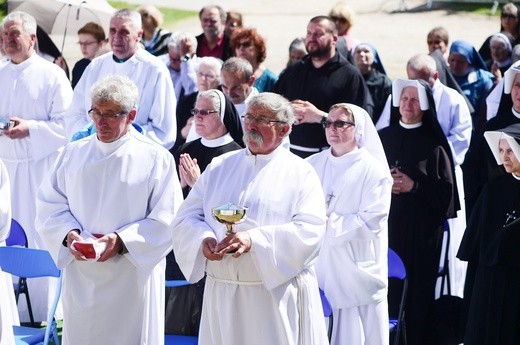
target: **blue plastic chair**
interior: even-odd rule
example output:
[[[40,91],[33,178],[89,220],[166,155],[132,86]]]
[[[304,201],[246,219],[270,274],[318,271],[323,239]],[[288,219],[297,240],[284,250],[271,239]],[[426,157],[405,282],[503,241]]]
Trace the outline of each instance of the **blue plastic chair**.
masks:
[[[11,221],[11,227],[9,236],[6,240],[6,245],[11,246],[28,247],[27,237],[25,232],[21,225],[13,218]],[[19,277],[18,282],[13,283],[13,287],[15,294],[15,299],[18,304],[20,294],[25,294],[27,307],[31,324],[31,327],[35,327],[34,319],[30,300],[27,286],[27,282],[26,278]]]
[[[20,224],[14,219],[11,220],[11,225],[9,237],[6,240],[6,245],[9,246],[14,246],[27,247],[27,238],[24,230]]]
[[[329,342],[331,341],[333,325],[333,312],[332,307],[325,294],[323,290],[320,288],[319,290],[321,299],[324,316],[329,319],[328,330],[328,334]]]
[[[395,251],[389,248],[388,251],[388,278],[400,279],[403,283],[401,297],[398,314],[396,318],[389,317],[389,327],[390,333],[395,332],[394,341],[394,345],[398,345],[400,340],[401,332],[403,335],[403,343],[407,345],[405,319],[405,306],[408,284],[406,268],[402,260]]]
[[[60,345],[57,329],[57,325],[54,316],[61,292],[61,271],[57,268],[48,251],[28,248],[11,246],[5,247],[0,247],[0,266],[3,271],[19,277],[27,278],[48,277],[54,277],[58,278],[54,300],[49,312],[47,319],[47,324],[46,329],[20,326],[13,326],[16,345],[27,344],[41,344],[48,345],[51,336],[54,344]]]
[[[198,336],[175,335],[169,334],[165,334],[165,340],[164,345],[198,345]],[[183,280],[167,280],[165,283],[165,287],[173,288],[183,286],[190,285],[189,281]]]

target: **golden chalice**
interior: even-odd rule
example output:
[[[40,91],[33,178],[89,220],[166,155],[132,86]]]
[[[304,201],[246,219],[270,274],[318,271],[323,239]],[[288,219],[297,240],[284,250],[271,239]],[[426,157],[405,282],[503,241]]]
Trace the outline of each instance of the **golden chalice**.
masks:
[[[227,230],[225,235],[229,235],[235,233],[233,229],[233,225],[238,224],[242,222],[246,219],[246,207],[236,205],[232,203],[229,203],[212,209],[212,213],[214,218],[219,222],[226,225]]]

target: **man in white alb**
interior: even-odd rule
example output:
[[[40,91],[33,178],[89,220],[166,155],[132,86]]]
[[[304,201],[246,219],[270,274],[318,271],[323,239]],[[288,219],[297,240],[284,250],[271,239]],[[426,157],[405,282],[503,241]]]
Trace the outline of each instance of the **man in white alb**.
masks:
[[[107,344],[164,344],[164,294],[165,256],[171,249],[171,224],[182,199],[182,195],[172,155],[165,149],[135,130],[131,124],[137,116],[138,89],[126,76],[111,75],[102,79],[92,87],[92,104],[89,112],[96,128],[96,134],[68,144],[59,157],[56,165],[42,183],[37,198],[38,214],[37,219],[38,229],[58,267],[64,270],[62,301],[64,314],[63,343],[76,345]],[[90,256],[79,247],[89,243],[98,250]]]
[[[185,276],[191,282],[198,281],[207,273],[199,338],[200,345],[277,344],[322,345],[328,343],[318,287],[313,266],[325,231],[325,206],[323,192],[317,175],[309,164],[281,146],[284,137],[289,134],[294,117],[290,103],[281,96],[267,92],[251,98],[244,116],[244,138],[247,148],[216,157],[203,173],[182,205],[174,222],[173,244],[177,260]],[[234,227],[237,233],[226,235],[226,226],[213,218],[212,209],[229,203],[247,207],[246,220]]]
[[[64,127],[65,113],[72,100],[72,88],[63,70],[56,65],[38,56],[35,51],[37,25],[35,19],[25,12],[15,11],[4,18],[2,25],[3,47],[9,61],[0,65],[0,116],[6,123],[10,123],[11,127],[2,131],[0,137],[0,158],[5,164],[10,180],[12,211],[12,217],[19,222],[26,232],[29,248],[45,248],[35,228],[34,221],[36,212],[35,203],[37,189],[44,175],[53,165],[58,155],[58,149],[67,143]],[[35,322],[46,321],[48,306],[54,295],[53,284],[49,278],[37,278],[28,280],[32,310]],[[21,298],[18,305],[22,321],[29,321],[25,300]]]
[[[85,70],[74,90],[73,103],[68,111],[67,128],[67,139],[72,138],[73,134],[87,126],[91,121],[87,114],[91,104],[90,88],[99,79],[107,75],[126,75],[137,85],[139,92],[139,111],[135,122],[142,127],[147,137],[168,149],[173,146],[176,138],[176,99],[171,78],[167,68],[161,60],[142,49],[138,45],[142,35],[141,16],[136,10],[123,9],[116,12],[111,19],[109,33],[109,40],[112,51],[98,57],[93,60]]]

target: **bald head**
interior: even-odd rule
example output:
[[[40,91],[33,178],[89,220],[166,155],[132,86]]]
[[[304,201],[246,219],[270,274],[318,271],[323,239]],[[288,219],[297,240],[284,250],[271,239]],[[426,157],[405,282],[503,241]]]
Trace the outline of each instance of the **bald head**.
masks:
[[[434,82],[438,79],[438,75],[437,66],[435,60],[430,56],[426,54],[417,54],[410,58],[407,64],[407,74],[409,79],[423,80],[429,83],[433,88]]]

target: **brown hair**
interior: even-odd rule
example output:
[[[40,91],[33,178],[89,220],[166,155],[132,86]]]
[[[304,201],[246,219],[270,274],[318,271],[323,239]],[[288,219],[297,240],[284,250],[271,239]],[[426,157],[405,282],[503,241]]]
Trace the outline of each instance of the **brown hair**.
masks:
[[[96,23],[92,22],[88,22],[82,27],[77,31],[78,35],[81,34],[89,34],[93,36],[97,41],[98,43],[104,41],[106,38],[105,33],[102,27]]]

